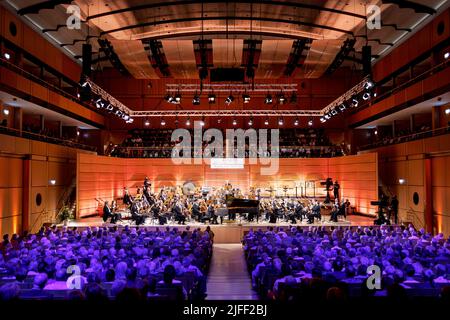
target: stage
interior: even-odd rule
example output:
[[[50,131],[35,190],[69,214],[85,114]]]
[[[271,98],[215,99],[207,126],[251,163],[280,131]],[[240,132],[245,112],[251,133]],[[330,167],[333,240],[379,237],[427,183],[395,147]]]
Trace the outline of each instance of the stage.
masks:
[[[151,219],[147,219],[147,223],[139,226],[141,228],[145,227],[151,229],[170,227],[176,227],[182,230],[188,226],[191,228],[201,228],[203,231],[206,226],[210,226],[215,235],[214,239],[215,243],[240,243],[244,234],[252,228],[280,227],[299,226],[305,227],[312,226],[325,226],[329,227],[350,226],[372,226],[375,217],[364,216],[360,215],[349,215],[346,220],[341,218],[338,222],[328,222],[329,216],[324,216],[321,222],[316,221],[312,224],[307,224],[306,219],[294,225],[288,222],[283,221],[275,224],[266,222],[249,222],[236,220],[236,222],[224,222],[223,224],[215,225],[207,223],[189,222],[184,225],[180,225],[175,223],[160,225],[153,223]],[[101,217],[91,217],[89,218],[83,218],[76,220],[69,221],[67,224],[68,227],[73,227],[84,228],[89,227],[112,226],[125,227],[123,226],[129,225],[135,227],[134,223],[129,220],[120,221],[115,225],[108,223],[104,223]]]

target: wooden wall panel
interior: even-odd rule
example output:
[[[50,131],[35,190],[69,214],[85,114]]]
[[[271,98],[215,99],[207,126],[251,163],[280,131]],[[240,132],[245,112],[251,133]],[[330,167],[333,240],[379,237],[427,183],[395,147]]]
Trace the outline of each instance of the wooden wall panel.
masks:
[[[376,199],[378,182],[377,175],[377,155],[373,154],[327,159],[279,159],[279,171],[273,175],[261,175],[261,164],[252,164],[247,161],[243,169],[234,170],[226,169],[211,169],[209,164],[174,164],[171,159],[129,159],[115,158],[83,154],[79,154],[77,162],[77,205],[79,217],[95,214],[98,207],[96,199],[107,200],[122,197],[123,193],[123,187],[127,187],[134,194],[136,188],[141,186],[146,175],[152,182],[152,188],[154,192],[164,186],[181,186],[184,182],[191,181],[198,186],[221,187],[227,182],[246,191],[250,187],[258,187],[264,189],[272,187],[281,189],[285,186],[292,188],[296,186],[303,186],[305,180],[323,180],[329,177],[338,178],[342,188],[342,196],[349,199],[361,212],[372,213],[374,209],[369,207],[369,202]],[[316,195],[322,195],[326,193],[317,181]]]

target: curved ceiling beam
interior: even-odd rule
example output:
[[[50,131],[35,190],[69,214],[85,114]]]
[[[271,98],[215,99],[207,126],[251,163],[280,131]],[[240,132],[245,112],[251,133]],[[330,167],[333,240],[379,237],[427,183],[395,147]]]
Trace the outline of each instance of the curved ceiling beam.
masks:
[[[430,15],[436,14],[436,10],[432,8],[422,4],[415,2],[411,1],[397,0],[382,0],[383,3],[390,4],[394,4],[398,6],[400,8],[405,8],[414,10],[417,13],[422,13]]]
[[[219,17],[194,17],[166,20],[157,21],[140,23],[100,32],[100,36],[101,36],[117,32],[139,28],[150,26],[154,26],[164,24],[182,23],[187,22],[201,21],[230,20],[257,21],[271,22],[291,24],[305,26],[309,27],[314,28],[324,29],[341,33],[346,34],[353,36],[355,34],[351,31],[337,28],[313,23],[289,20],[278,18],[252,17],[221,16]]]
[[[71,0],[53,0],[49,1],[46,1],[42,2],[22,8],[17,11],[17,14],[20,15],[34,14],[39,13],[40,10],[47,9],[54,9],[57,5],[64,4],[69,4],[73,1]]]
[[[183,1],[167,2],[153,3],[141,5],[134,6],[125,8],[102,13],[90,16],[86,18],[86,21],[103,17],[116,14],[134,11],[157,8],[160,7],[176,6],[185,5],[203,4],[222,3],[232,4],[233,3],[225,0],[220,1],[216,0],[206,0],[200,1]],[[239,1],[233,2],[239,4],[259,4],[281,6],[291,7],[295,8],[316,10],[321,11],[325,11],[337,14],[346,15],[362,19],[366,19],[366,16],[357,14],[352,12],[323,7],[318,5],[309,4],[293,2],[273,1],[262,0],[257,2],[253,1]]]

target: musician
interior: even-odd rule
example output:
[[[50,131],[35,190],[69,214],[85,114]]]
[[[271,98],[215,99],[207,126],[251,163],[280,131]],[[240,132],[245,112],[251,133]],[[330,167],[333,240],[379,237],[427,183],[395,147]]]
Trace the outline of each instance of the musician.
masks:
[[[218,224],[217,218],[218,218],[217,214],[216,214],[214,205],[212,204],[213,203],[209,204],[207,211],[207,215],[209,218],[212,224]]]
[[[136,201],[132,203],[130,211],[131,211],[131,217],[134,222],[135,220],[136,225],[139,225],[144,224],[145,220],[145,217],[139,213],[139,212]]]
[[[150,204],[150,206],[154,204],[154,200],[152,196],[150,194],[149,188],[148,186],[144,186],[143,195],[145,197],[143,197],[147,202],[149,206]]]
[[[311,210],[311,212],[308,217],[308,223],[311,224],[314,222],[314,218],[318,218],[320,221],[321,217],[321,208],[319,203],[316,199],[313,203]]]
[[[179,224],[183,224],[184,226],[186,218],[183,213],[183,209],[182,205],[180,201],[177,201],[175,205],[172,208],[172,213],[174,214],[175,218],[175,219],[178,223]]]
[[[116,223],[118,220],[122,220],[121,214],[120,213],[116,213],[117,208],[117,204],[116,200],[113,200],[111,203],[111,214],[115,217],[114,222],[110,222],[112,223]]]
[[[333,188],[334,198],[339,200],[339,192],[340,186],[337,180],[334,183]]]
[[[351,204],[349,200],[347,198],[344,204],[345,204],[345,219],[346,217],[346,216],[350,214],[351,206]]]
[[[196,199],[193,204],[192,207],[191,212],[192,216],[195,220],[200,221],[201,215],[200,207],[198,199]]]
[[[128,206],[130,206],[132,204],[133,200],[132,196],[129,193],[128,189],[125,186],[124,188],[123,203]]]
[[[301,202],[299,200],[295,206],[294,211],[295,218],[300,219],[301,222],[303,219],[304,212],[304,208]]]
[[[160,214],[162,210],[162,203],[163,202],[159,201],[152,206],[151,211],[155,219],[158,219],[159,224],[162,225],[166,224],[167,222],[167,218],[164,216]]]
[[[110,207],[107,205],[109,204],[108,201],[105,201],[103,209],[103,217],[102,217],[104,222],[107,223],[105,222],[109,219],[107,218],[111,218],[111,220],[110,222],[114,224],[116,221],[115,217],[112,213]]]
[[[331,213],[330,220],[328,221],[338,222],[338,218],[339,206],[338,200],[336,197],[335,200]]]
[[[393,195],[392,199],[391,200],[389,213],[388,218],[390,221],[391,217],[391,213],[394,217],[394,223],[397,224],[398,224],[398,210],[399,202],[396,195]]]
[[[147,188],[151,187],[151,184],[149,179],[147,175],[144,180],[144,184],[142,185],[144,185],[144,189]]]

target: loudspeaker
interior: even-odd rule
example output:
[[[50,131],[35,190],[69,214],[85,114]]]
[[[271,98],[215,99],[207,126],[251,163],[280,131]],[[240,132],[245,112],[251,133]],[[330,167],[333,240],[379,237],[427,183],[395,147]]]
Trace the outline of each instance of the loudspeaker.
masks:
[[[92,46],[89,44],[83,44],[82,47],[82,73],[86,76],[90,77],[91,75],[92,55]]]
[[[371,73],[371,46],[363,46],[362,49],[362,56],[363,72],[364,76],[372,74]]]

